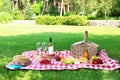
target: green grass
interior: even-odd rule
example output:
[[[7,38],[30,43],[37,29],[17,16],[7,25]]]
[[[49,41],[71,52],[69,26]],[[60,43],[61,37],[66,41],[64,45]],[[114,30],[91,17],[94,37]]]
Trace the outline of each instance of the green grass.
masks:
[[[4,65],[11,61],[14,55],[21,54],[22,52],[36,49],[36,42],[39,41],[48,41],[51,36],[53,37],[53,41],[55,48],[55,50],[61,51],[62,50],[70,50],[70,47],[72,43],[83,40],[83,34],[85,30],[88,30],[89,34],[89,41],[95,42],[96,43],[100,45],[99,50],[106,49],[107,52],[110,57],[119,61],[120,63],[120,44],[119,46],[120,40],[120,28],[104,27],[96,27],[90,26],[92,27],[84,26],[86,27],[78,26],[58,26],[50,25],[52,26],[28,25],[7,25],[1,24],[0,27],[0,80],[117,80],[120,78],[120,74],[119,70],[110,71],[104,70],[99,70],[85,69],[71,70],[51,71],[45,71],[25,70],[11,70],[7,69],[3,66],[6,66]]]

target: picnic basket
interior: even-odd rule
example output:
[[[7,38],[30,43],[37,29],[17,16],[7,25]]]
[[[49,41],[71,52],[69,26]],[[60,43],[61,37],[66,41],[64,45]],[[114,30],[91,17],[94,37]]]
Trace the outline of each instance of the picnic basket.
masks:
[[[71,47],[71,51],[73,55],[73,57],[78,58],[81,56],[84,56],[84,51],[87,50],[89,55],[89,57],[90,59],[92,55],[93,56],[97,54],[97,52],[99,45],[95,43],[91,42],[88,41],[88,31],[85,31],[84,36],[84,41],[77,42],[73,43]]]

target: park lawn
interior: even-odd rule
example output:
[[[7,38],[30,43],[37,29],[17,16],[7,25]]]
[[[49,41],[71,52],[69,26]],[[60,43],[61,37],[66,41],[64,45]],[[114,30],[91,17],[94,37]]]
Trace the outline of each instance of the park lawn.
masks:
[[[117,80],[120,78],[120,74],[119,70],[110,71],[106,70],[102,70],[84,69],[73,70],[49,71],[45,71],[25,70],[11,70],[7,69],[3,66],[6,66],[4,65],[11,61],[14,55],[20,54],[25,51],[35,50],[36,48],[36,42],[39,41],[49,41],[49,37],[53,37],[53,41],[55,49],[56,50],[60,51],[63,50],[70,50],[70,45],[71,47],[72,43],[83,40],[83,34],[85,30],[88,30],[89,34],[89,41],[95,42],[96,43],[100,45],[98,52],[99,51],[103,49],[106,49],[107,52],[110,57],[120,62],[120,44],[119,46],[120,40],[120,28],[110,27],[104,27],[82,26],[63,26],[57,25],[59,26],[52,25],[48,26],[38,25],[19,25],[11,24],[7,25],[3,24],[0,24],[0,80]]]

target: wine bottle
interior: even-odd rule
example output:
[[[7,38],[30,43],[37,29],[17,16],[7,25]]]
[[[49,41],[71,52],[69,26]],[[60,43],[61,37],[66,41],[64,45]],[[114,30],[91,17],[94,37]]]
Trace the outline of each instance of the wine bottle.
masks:
[[[54,53],[54,49],[52,41],[52,40],[51,36],[49,42],[48,47],[48,51],[49,55],[55,54]]]

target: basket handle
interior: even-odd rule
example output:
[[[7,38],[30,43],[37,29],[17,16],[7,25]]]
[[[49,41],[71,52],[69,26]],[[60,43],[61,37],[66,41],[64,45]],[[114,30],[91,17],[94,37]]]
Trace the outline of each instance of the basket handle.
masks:
[[[84,42],[87,42],[88,40],[88,31],[85,31],[84,36]]]

